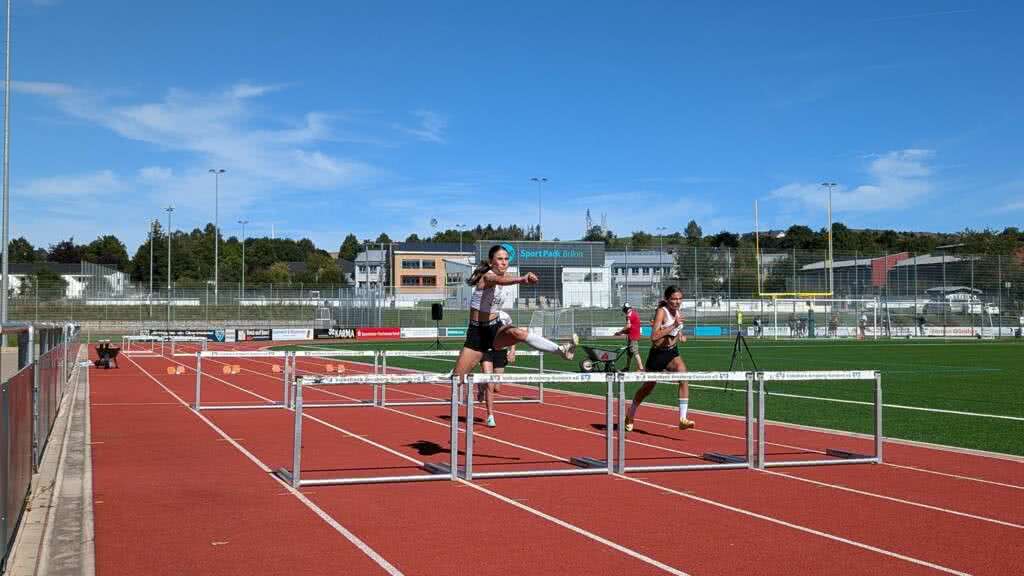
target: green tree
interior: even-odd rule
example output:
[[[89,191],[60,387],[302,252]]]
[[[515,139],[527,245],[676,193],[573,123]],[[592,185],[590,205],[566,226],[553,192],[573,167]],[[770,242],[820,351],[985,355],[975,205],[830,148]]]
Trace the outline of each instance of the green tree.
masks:
[[[103,235],[84,247],[83,252],[84,259],[91,262],[111,267],[121,271],[127,270],[130,262],[128,255],[126,246],[114,235]]]
[[[389,236],[385,233],[381,233],[375,241],[375,243],[382,244],[390,244],[392,241]]]
[[[49,251],[49,259],[54,262],[76,264],[82,262],[83,251],[83,247],[74,243],[74,237],[59,242],[50,246]]]
[[[685,235],[688,242],[692,245],[698,245],[703,235],[701,227],[697,224],[695,220],[691,219],[688,223],[685,229]]]
[[[23,237],[19,237],[10,241],[9,246],[9,256],[10,262],[27,263],[35,262],[37,258],[36,250],[28,240]]]
[[[355,234],[350,233],[344,239],[339,249],[339,258],[349,261],[354,261],[359,251],[359,241]]]

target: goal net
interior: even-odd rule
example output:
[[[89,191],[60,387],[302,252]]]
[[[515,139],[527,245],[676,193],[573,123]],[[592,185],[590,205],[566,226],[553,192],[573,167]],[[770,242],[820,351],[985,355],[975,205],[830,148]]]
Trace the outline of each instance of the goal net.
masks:
[[[570,308],[548,310],[538,310],[533,312],[530,322],[529,327],[531,333],[539,333],[550,340],[561,340],[570,338],[576,332],[574,318],[574,310]]]

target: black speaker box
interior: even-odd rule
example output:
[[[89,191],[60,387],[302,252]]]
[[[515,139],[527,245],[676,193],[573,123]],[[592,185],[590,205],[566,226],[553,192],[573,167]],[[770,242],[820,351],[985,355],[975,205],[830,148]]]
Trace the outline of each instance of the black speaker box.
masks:
[[[431,306],[431,319],[435,321],[443,320],[443,304],[439,303],[433,303]]]

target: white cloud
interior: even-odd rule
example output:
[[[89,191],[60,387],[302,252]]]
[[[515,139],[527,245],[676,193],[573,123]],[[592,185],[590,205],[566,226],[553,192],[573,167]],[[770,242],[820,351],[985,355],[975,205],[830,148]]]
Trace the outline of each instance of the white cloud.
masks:
[[[138,172],[139,179],[146,182],[165,182],[173,177],[173,170],[169,168],[157,166],[143,167]]]
[[[932,191],[933,185],[929,178],[932,172],[928,164],[934,154],[931,150],[907,149],[887,153],[872,160],[867,169],[871,182],[849,188],[840,185],[835,187],[832,194],[833,210],[839,212],[877,212],[907,208],[916,204]],[[816,183],[790,183],[771,191],[769,197],[784,201],[795,201],[805,207],[824,209],[827,205],[827,194],[822,186]],[[789,210],[784,207],[782,211],[792,211],[792,204]]]
[[[232,87],[228,93],[229,97],[239,99],[249,98],[261,96],[267,93],[279,90],[284,87],[280,85],[252,85],[245,83],[241,83]]]
[[[425,110],[418,110],[413,113],[419,119],[419,123],[416,127],[396,126],[401,130],[414,136],[423,141],[439,143],[444,143],[443,131],[447,128],[448,121],[446,117],[436,112]]]
[[[71,96],[74,92],[72,87],[68,85],[60,83],[21,81],[13,81],[12,86],[15,91],[20,93],[53,97],[62,96]]]
[[[97,172],[71,176],[65,176],[37,179],[15,189],[14,194],[35,200],[59,199],[63,201],[74,200],[78,201],[94,199],[106,195],[124,191],[126,186],[112,170],[102,170]]]
[[[1024,200],[1009,203],[1004,207],[1004,211],[1013,211],[1024,210]]]

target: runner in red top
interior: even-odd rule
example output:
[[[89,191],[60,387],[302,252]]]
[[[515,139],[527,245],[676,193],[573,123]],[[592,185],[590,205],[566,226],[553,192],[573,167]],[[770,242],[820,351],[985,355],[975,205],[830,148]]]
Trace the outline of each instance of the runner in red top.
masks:
[[[622,309],[627,318],[627,324],[623,329],[615,333],[615,335],[627,335],[628,341],[628,353],[639,371],[643,371],[644,367],[642,361],[639,350],[639,341],[641,337],[641,321],[638,312],[628,303],[624,303]]]

